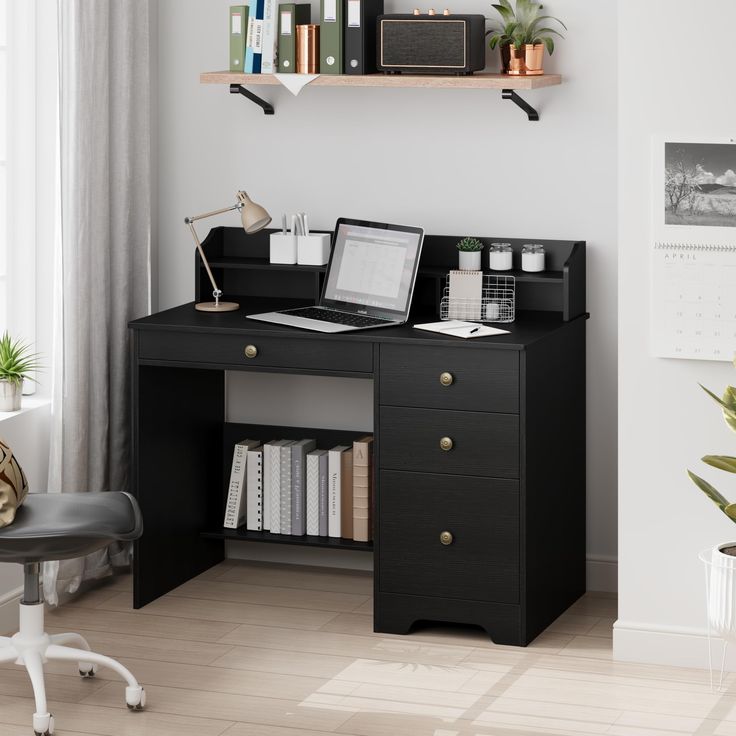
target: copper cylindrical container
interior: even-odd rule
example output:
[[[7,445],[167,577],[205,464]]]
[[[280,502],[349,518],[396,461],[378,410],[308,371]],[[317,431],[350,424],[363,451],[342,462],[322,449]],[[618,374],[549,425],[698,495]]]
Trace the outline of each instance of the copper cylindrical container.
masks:
[[[319,25],[313,24],[296,25],[296,58],[297,56],[296,69],[297,73],[308,74],[314,74],[319,72]]]
[[[543,65],[543,58],[545,46],[542,42],[538,44],[525,44],[518,50],[514,44],[509,44],[509,51],[510,53],[508,74],[530,76],[544,74]]]

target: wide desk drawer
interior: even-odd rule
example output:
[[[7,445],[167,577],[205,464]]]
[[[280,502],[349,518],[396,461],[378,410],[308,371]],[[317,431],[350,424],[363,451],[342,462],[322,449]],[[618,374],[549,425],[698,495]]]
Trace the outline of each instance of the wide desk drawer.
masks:
[[[511,478],[519,478],[519,415],[391,407],[380,408],[380,467],[384,469]]]
[[[356,342],[342,343],[316,339],[302,339],[265,337],[258,335],[199,334],[185,332],[140,330],[139,335],[139,355],[141,359],[219,364],[252,368],[256,367],[373,373],[373,344]]]
[[[517,351],[503,350],[485,350],[441,347],[382,345],[380,355],[380,403],[392,405],[512,413],[519,412],[519,357]]]
[[[379,585],[381,592],[508,603],[519,603],[519,497],[517,481],[384,471],[380,474]]]

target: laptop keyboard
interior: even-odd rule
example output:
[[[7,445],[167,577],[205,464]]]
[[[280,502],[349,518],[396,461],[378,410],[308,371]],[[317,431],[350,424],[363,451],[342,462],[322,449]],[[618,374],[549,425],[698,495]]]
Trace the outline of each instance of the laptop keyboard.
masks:
[[[313,307],[306,307],[304,308],[286,310],[280,313],[321,321],[333,323],[353,327],[367,327],[387,324],[393,321],[359,314],[348,313],[335,311]]]

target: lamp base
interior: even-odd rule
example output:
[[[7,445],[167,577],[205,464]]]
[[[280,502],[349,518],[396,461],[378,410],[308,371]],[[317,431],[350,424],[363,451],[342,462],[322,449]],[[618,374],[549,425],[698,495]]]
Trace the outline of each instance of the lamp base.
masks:
[[[218,303],[214,302],[203,302],[195,304],[195,308],[197,311],[210,312],[227,312],[239,310],[239,304],[234,302],[221,302]]]

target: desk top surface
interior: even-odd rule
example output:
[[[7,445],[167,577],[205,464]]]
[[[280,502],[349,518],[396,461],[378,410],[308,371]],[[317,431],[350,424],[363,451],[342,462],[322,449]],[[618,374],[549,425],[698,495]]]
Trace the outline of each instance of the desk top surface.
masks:
[[[464,339],[413,329],[410,325],[438,321],[437,314],[412,314],[408,324],[402,326],[332,334],[315,332],[284,326],[248,320],[246,314],[307,305],[303,300],[293,301],[248,298],[238,311],[216,314],[196,311],[192,302],[132,321],[130,327],[137,330],[155,330],[215,334],[254,334],[292,339],[320,339],[347,342],[395,343],[410,344],[447,345],[480,348],[523,350],[530,345],[570,326],[574,322],[564,322],[558,314],[538,312],[520,313],[514,323],[492,325],[509,330],[509,334],[469,339]]]

